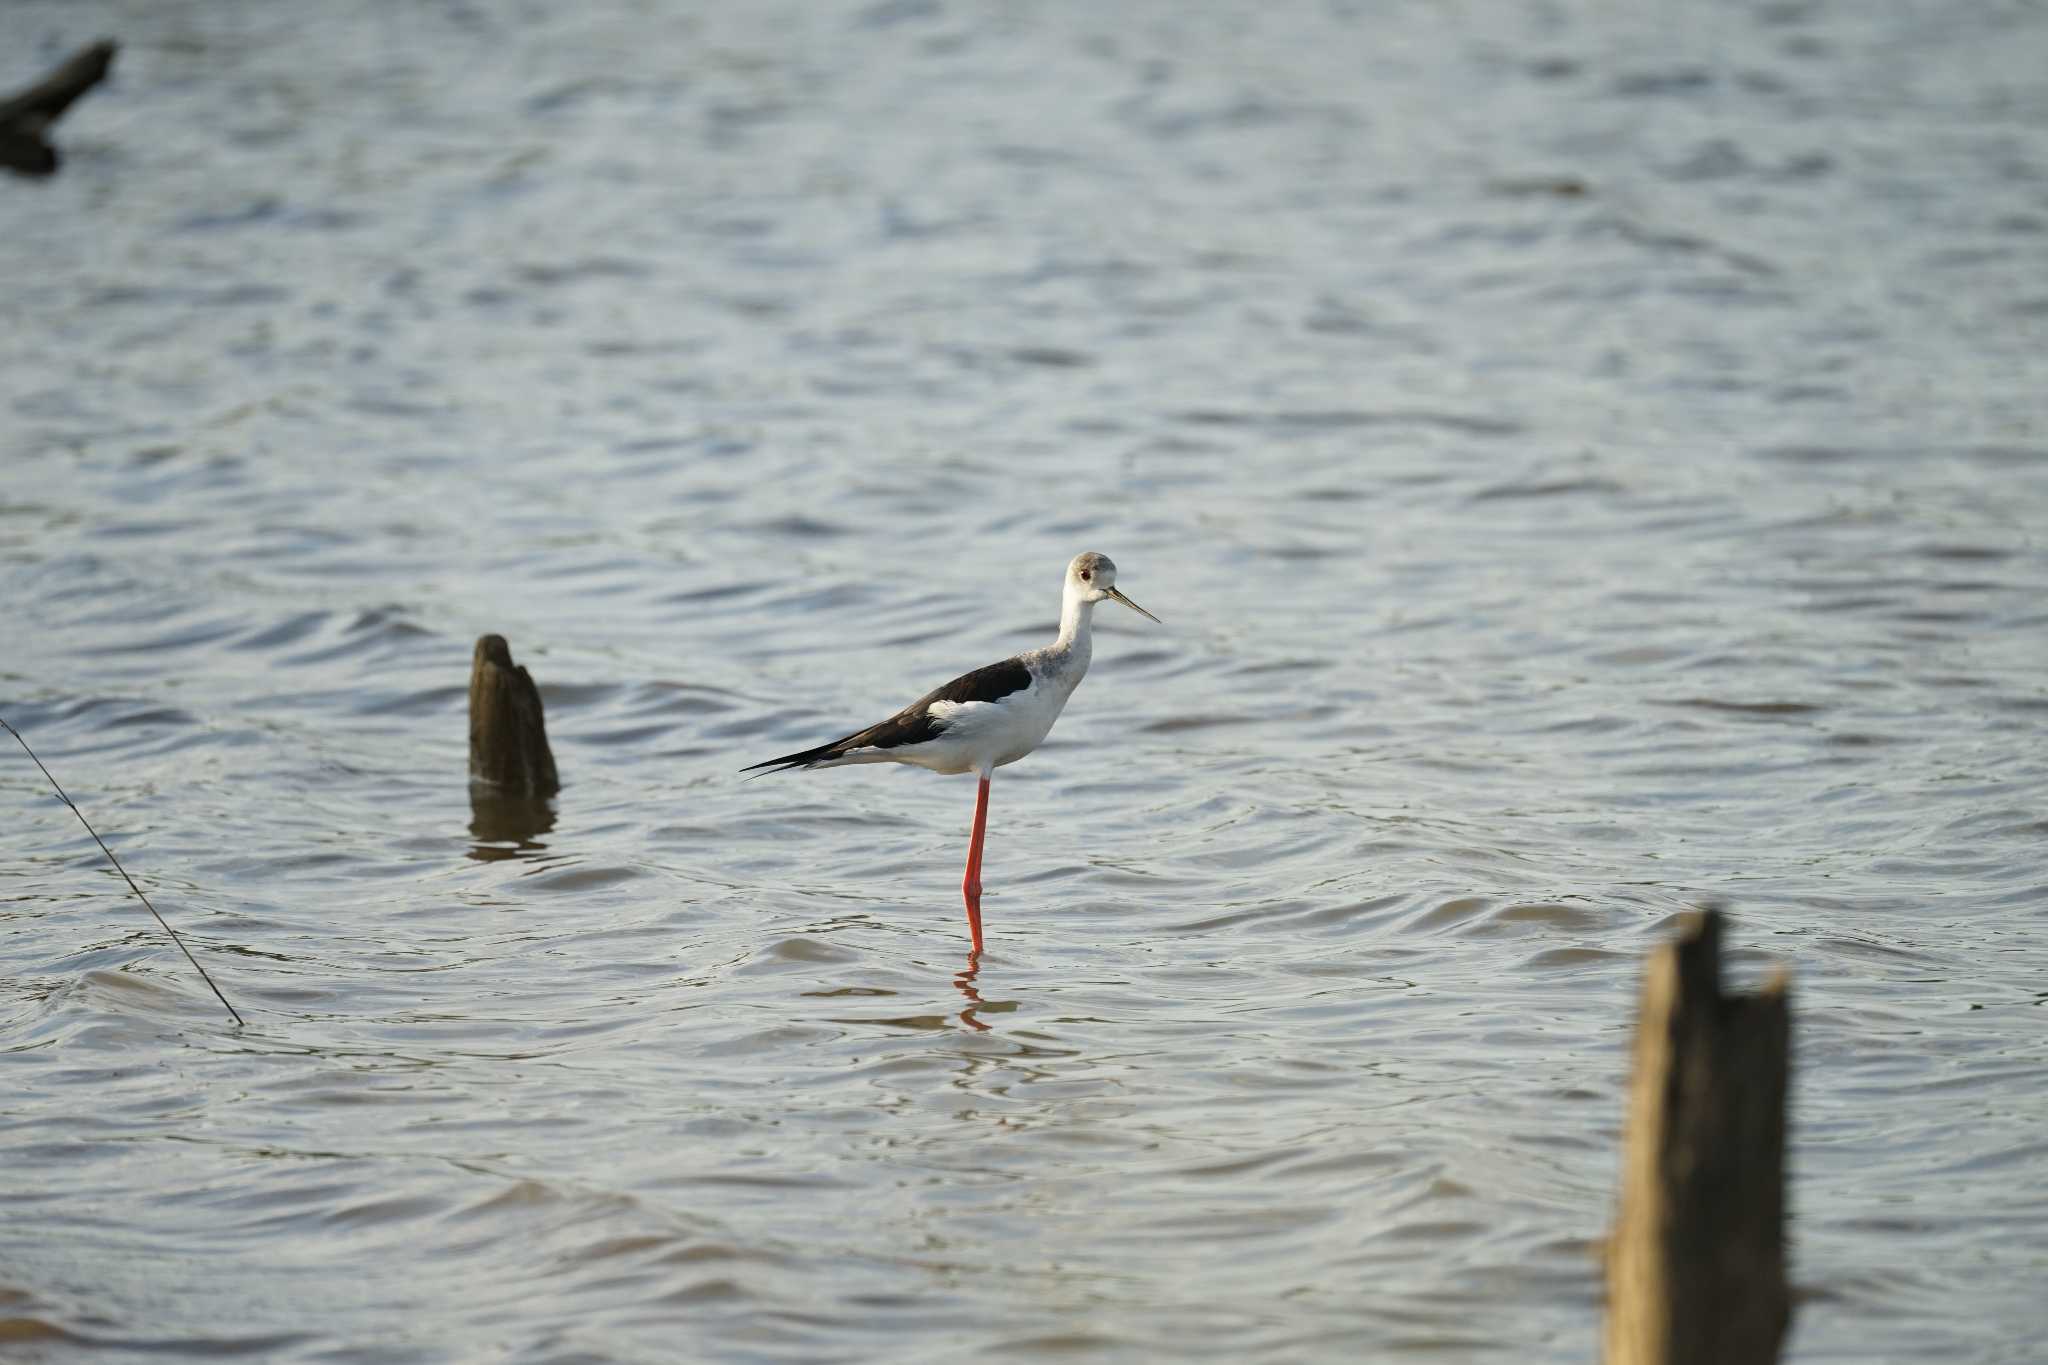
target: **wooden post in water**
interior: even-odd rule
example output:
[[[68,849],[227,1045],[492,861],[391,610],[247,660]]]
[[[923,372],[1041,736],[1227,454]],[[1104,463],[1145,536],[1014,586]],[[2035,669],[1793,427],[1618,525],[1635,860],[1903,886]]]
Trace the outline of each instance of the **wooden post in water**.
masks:
[[[552,797],[560,790],[557,769],[547,741],[539,690],[525,667],[514,665],[506,640],[501,635],[489,634],[479,637],[475,647],[469,695],[469,771],[472,782],[486,783],[507,793],[540,798]]]
[[[1786,979],[1782,969],[1754,996],[1726,996],[1721,991],[1722,912],[1709,909],[1687,917],[1676,942],[1655,949],[1645,970],[1634,1052],[1634,1073],[1628,1106],[1619,1210],[1607,1254],[1606,1365],[1773,1365],[1791,1318],[1784,1245],[1786,1103],[1788,1083],[1789,1012]]]
[[[103,40],[79,49],[37,83],[10,96],[0,97],[0,167],[27,176],[49,176],[59,168],[61,157],[46,136],[50,128],[78,98],[104,79],[117,49],[114,42]]]

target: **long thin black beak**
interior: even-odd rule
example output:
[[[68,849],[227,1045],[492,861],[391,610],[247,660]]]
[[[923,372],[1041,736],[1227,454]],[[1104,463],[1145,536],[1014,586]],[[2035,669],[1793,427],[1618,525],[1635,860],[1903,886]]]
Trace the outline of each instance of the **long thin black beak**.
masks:
[[[1105,590],[1107,596],[1156,623],[1163,624],[1159,619],[1127,597],[1118,588],[1110,587]]]

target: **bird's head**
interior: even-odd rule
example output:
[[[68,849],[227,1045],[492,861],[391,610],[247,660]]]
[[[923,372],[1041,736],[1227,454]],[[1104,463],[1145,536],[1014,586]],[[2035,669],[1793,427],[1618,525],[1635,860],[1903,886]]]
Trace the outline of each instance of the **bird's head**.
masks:
[[[1096,552],[1085,552],[1072,559],[1067,572],[1067,591],[1085,602],[1094,603],[1107,599],[1117,601],[1153,621],[1159,620],[1116,589],[1116,566],[1108,557]]]

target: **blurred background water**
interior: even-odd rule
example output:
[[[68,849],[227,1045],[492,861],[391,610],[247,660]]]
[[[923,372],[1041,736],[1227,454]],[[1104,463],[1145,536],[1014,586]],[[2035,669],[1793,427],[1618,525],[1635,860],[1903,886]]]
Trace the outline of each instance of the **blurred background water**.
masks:
[[[0,184],[0,700],[251,1019],[235,1031],[20,754],[0,760],[0,1342],[28,1359],[455,1361],[1125,1359],[1578,1361],[1593,1355],[1636,970],[1681,908],[1725,898],[1744,977],[1783,961],[1795,974],[1794,1361],[2031,1361],[2048,1322],[2048,1010],[2048,551],[2048,12],[2033,4],[1251,4],[247,5],[18,1],[6,10],[5,85],[104,33],[124,43],[114,80],[72,111],[57,180]],[[873,768],[740,783],[734,769],[878,717],[953,673],[1050,638],[1066,559],[1103,550],[1165,626],[1105,615],[1093,672],[1046,748],[997,780],[986,874],[990,953],[969,973],[957,890],[973,784]],[[499,630],[542,681],[566,790],[525,839],[474,818],[463,779],[469,649]]]

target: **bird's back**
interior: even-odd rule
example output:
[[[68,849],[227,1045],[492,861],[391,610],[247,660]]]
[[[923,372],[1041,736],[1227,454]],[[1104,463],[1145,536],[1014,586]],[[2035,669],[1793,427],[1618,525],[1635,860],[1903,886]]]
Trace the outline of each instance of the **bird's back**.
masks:
[[[1013,729],[1021,713],[1015,708],[1034,691],[1038,679],[1022,657],[1015,656],[962,674],[931,691],[883,721],[816,748],[766,761],[749,769],[841,766],[854,763],[895,762],[916,764],[944,772],[964,772],[991,760],[982,754],[995,737],[990,728]]]

